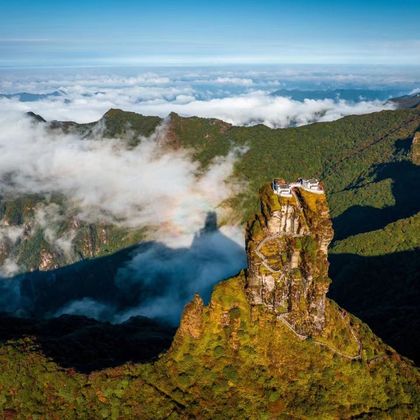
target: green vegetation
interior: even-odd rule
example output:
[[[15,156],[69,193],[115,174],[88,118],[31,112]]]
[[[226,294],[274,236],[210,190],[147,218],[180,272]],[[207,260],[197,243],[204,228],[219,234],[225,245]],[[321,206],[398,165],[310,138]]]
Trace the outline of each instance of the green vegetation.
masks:
[[[347,238],[337,242],[334,248],[334,253],[338,254],[345,253],[354,253],[363,256],[377,256],[412,250],[419,246],[420,220],[420,212],[415,215],[405,219],[401,219],[387,225],[382,229],[375,230],[370,232],[361,233]]]
[[[216,156],[223,156],[236,147],[246,150],[236,161],[233,183],[238,179],[246,182],[244,191],[226,202],[233,210],[237,221],[248,221],[258,208],[258,191],[261,185],[279,176],[291,181],[299,177],[319,177],[324,182],[335,230],[335,237],[330,250],[331,272],[337,274],[340,258],[333,255],[365,256],[370,255],[384,256],[381,263],[389,268],[392,252],[417,252],[420,234],[417,216],[420,179],[418,166],[412,160],[415,155],[412,140],[420,124],[420,108],[388,111],[359,116],[349,116],[333,122],[313,124],[297,128],[270,129],[262,125],[251,127],[235,127],[218,120],[193,117],[187,119],[171,113],[167,130],[168,146],[188,148],[204,169]],[[10,225],[25,226],[25,237],[15,244],[0,248],[0,264],[9,256],[20,264],[23,270],[46,269],[64,265],[83,259],[112,254],[120,249],[130,246],[147,237],[145,230],[129,230],[107,225],[92,225],[81,223],[77,226],[71,257],[49,243],[43,231],[38,231],[33,224],[34,208],[55,202],[67,216],[54,227],[58,236],[66,238],[71,232],[73,220],[62,197],[25,196],[21,197],[2,197],[0,201],[0,219]],[[150,135],[162,119],[111,109],[101,120],[106,136],[126,139],[131,144],[136,144],[142,136]],[[350,256],[352,264],[360,265],[356,272],[363,272],[367,279],[376,276],[376,268]],[[402,302],[412,299],[396,280],[390,295],[396,292]],[[339,285],[352,284],[354,277],[351,270],[341,270]],[[88,134],[94,130],[94,123],[79,125],[72,123],[71,127]],[[399,277],[412,272],[412,263],[405,267],[400,264]],[[408,351],[408,356],[420,359],[414,351]],[[385,293],[381,289],[376,291],[377,297]],[[379,325],[383,320],[376,320],[372,326]],[[420,319],[420,313],[411,319]],[[253,227],[258,230],[258,220]],[[401,341],[411,341],[409,336]]]
[[[16,197],[10,196],[0,197],[0,219],[5,226],[19,226],[23,232],[16,242],[8,244],[5,248],[0,248],[0,266],[6,258],[14,259],[22,271],[31,271],[41,268],[45,270],[64,266],[83,259],[109,255],[139,242],[145,238],[145,229],[126,229],[112,224],[93,224],[77,220],[77,214],[69,208],[65,198],[55,195],[50,197],[32,196]],[[71,245],[66,253],[56,242],[61,238],[67,241],[71,238]],[[37,220],[37,212],[42,212],[47,208],[53,208],[52,214],[45,213],[44,220]]]
[[[207,308],[197,297],[187,308],[171,349],[154,363],[122,365],[85,375],[59,366],[45,355],[34,337],[10,340],[0,345],[0,412],[5,417],[43,417],[49,412],[61,418],[189,418],[292,418],[419,418],[419,374],[412,365],[374,335],[369,328],[355,317],[348,315],[350,324],[363,343],[362,360],[348,360],[309,339],[301,341],[271,314],[258,307],[250,309],[242,275],[217,285]],[[412,161],[411,139],[420,125],[420,109],[410,109],[347,117],[331,123],[312,124],[304,127],[273,130],[261,125],[253,127],[233,127],[221,121],[172,115],[169,129],[171,144],[189,149],[204,169],[216,156],[225,155],[236,146],[245,150],[235,165],[234,178],[246,181],[246,190],[228,201],[243,223],[257,210],[259,186],[278,176],[291,180],[301,177],[319,177],[324,182],[336,233],[330,256],[331,296],[370,325],[376,333],[404,354],[414,358],[420,354],[420,342],[414,336],[420,327],[418,278],[420,223],[418,204],[419,169]],[[129,231],[110,226],[80,224],[74,243],[76,259],[110,254],[145,237],[145,231]],[[104,117],[107,137],[127,136],[130,146],[137,144],[138,135],[150,135],[162,120],[112,109]],[[38,268],[43,254],[53,253],[53,264],[62,265],[71,262],[51,247],[43,231],[33,229],[27,237],[6,252],[17,257],[27,270]],[[52,202],[63,207],[62,198],[29,197],[2,197],[0,201],[0,219],[12,225],[23,226],[32,220],[36,205]],[[328,300],[329,336],[327,342],[342,343],[343,348],[353,350],[354,345],[336,305]],[[312,241],[303,240],[295,245],[305,250],[309,258],[315,257]],[[59,235],[69,231],[70,219],[59,223],[55,228]],[[256,237],[261,230],[261,220],[252,223],[252,234]],[[91,130],[92,124],[81,128]]]
[[[224,155],[235,146],[245,146],[247,150],[235,165],[235,177],[246,181],[248,189],[227,203],[237,211],[237,217],[243,221],[249,220],[258,208],[258,193],[260,186],[279,176],[291,181],[299,177],[318,177],[324,182],[335,231],[335,238],[330,250],[332,295],[342,305],[367,321],[378,334],[410,358],[420,362],[420,340],[412,332],[420,329],[419,288],[418,284],[420,232],[419,219],[420,170],[414,159],[413,138],[420,125],[420,108],[408,110],[388,111],[359,116],[351,116],[329,123],[319,123],[296,128],[270,129],[264,126],[244,127],[217,126],[216,122],[204,119],[172,117],[173,129],[182,145],[192,149],[195,156],[205,167],[215,155]],[[261,225],[257,219],[253,225],[253,236]],[[377,257],[367,258],[368,254]]]
[[[330,273],[333,281],[330,291],[330,296],[347,309],[368,323],[376,333],[403,354],[419,363],[420,347],[420,338],[417,333],[420,327],[419,305],[420,293],[418,281],[420,269],[419,247],[420,213],[415,214],[417,215],[388,224],[384,228],[352,236],[338,242],[333,249],[334,253],[330,255],[331,266]]]
[[[333,217],[337,216],[353,205],[365,204],[364,197],[357,194],[343,196],[342,192],[349,188],[371,182],[374,176],[374,167],[378,164],[410,159],[409,151],[412,137],[420,123],[420,109],[410,110],[389,111],[359,116],[352,116],[328,123],[318,123],[297,128],[279,129],[271,129],[262,125],[251,127],[231,127],[224,123],[209,119],[172,117],[173,130],[182,146],[192,149],[194,156],[205,166],[216,156],[225,155],[236,146],[247,146],[247,151],[238,161],[235,167],[236,176],[247,181],[248,189],[243,195],[242,217],[245,222],[257,210],[258,198],[257,194],[260,186],[278,176],[291,180],[301,177],[318,177],[325,183]],[[368,194],[370,200],[380,206],[393,205],[389,182]]]
[[[0,348],[0,407],[4,415],[14,415],[24,418],[49,414],[64,418],[175,418],[283,418],[337,418],[362,417],[415,419],[419,414],[419,374],[413,367],[373,335],[368,327],[352,316],[351,322],[363,344],[362,360],[350,361],[309,340],[301,341],[270,313],[261,308],[250,309],[244,288],[244,279],[241,275],[216,286],[209,306],[204,308],[201,300],[196,299],[187,308],[171,350],[153,364],[129,364],[84,375],[71,370],[64,370],[41,354],[31,338],[12,341]],[[338,316],[337,307],[332,303],[327,307],[331,317]]]
[[[132,140],[131,145],[135,145],[138,141],[137,136],[150,136],[162,120],[158,117],[153,117],[145,116],[132,112],[127,112],[117,109],[110,109],[103,117],[101,121],[103,121],[105,125],[105,130],[103,134],[106,137],[116,138],[117,137],[124,138],[128,137]]]
[[[217,156],[223,156],[236,147],[246,150],[236,163],[234,177],[246,181],[247,188],[236,197],[232,197],[227,204],[233,208],[239,220],[245,222],[256,212],[258,204],[258,191],[261,186],[275,177],[281,176],[291,181],[299,177],[319,177],[325,184],[332,216],[336,219],[334,225],[337,240],[356,234],[351,230],[365,217],[353,213],[355,207],[372,207],[379,210],[394,207],[396,215],[391,222],[415,214],[400,214],[407,203],[398,203],[402,195],[409,196],[408,192],[398,190],[417,168],[410,167],[412,138],[420,123],[420,109],[388,111],[359,116],[350,116],[330,123],[319,123],[296,128],[272,129],[262,125],[251,127],[234,127],[219,120],[196,118],[182,118],[172,113],[168,129],[169,145],[190,149],[194,158],[201,162],[204,168]],[[162,120],[157,117],[146,117],[138,114],[112,109],[105,114],[101,121],[105,124],[104,136],[127,138],[130,143],[137,143],[142,136],[150,135]],[[86,257],[110,253],[136,242],[142,235],[138,233],[125,232],[108,226],[108,244],[104,244],[100,237],[92,238],[97,247],[90,253],[79,244],[74,255]],[[28,221],[36,203],[42,202],[46,198],[29,196],[10,200],[2,198],[0,208],[0,218],[4,215],[9,223],[20,225]],[[93,227],[80,228],[85,248],[89,233],[98,236]],[[32,252],[37,254],[38,242],[28,246]],[[61,199],[54,197],[50,201],[65,207]],[[91,124],[77,126],[82,131],[93,128]],[[33,269],[34,265],[27,265],[26,269]],[[29,260],[27,254],[21,261]],[[405,167],[405,173],[398,165]],[[57,264],[63,263],[63,258]],[[404,177],[399,176],[403,171]]]

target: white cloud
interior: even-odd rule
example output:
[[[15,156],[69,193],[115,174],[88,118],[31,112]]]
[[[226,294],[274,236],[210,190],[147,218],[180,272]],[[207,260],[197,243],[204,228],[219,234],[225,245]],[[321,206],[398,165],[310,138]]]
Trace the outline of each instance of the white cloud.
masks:
[[[65,314],[71,315],[88,316],[95,319],[100,320],[104,320],[110,318],[110,311],[112,314],[112,309],[107,305],[93,300],[88,298],[82,298],[82,299],[73,301],[65,305],[61,308],[55,313],[54,312],[54,317],[58,317]]]
[[[5,112],[0,115],[0,195],[35,193],[48,195],[52,192],[62,193],[68,199],[63,208],[53,204],[37,206],[34,213],[34,229],[42,228],[45,240],[71,260],[73,234],[72,230],[63,234],[57,228],[64,219],[75,215],[90,222],[109,222],[130,228],[149,227],[149,239],[155,240],[147,252],[139,251],[114,280],[120,292],[106,301],[101,300],[99,287],[93,287],[92,295],[80,297],[80,290],[73,286],[74,279],[66,285],[66,296],[60,296],[66,302],[58,307],[55,301],[56,283],[47,277],[48,288],[40,280],[34,287],[45,291],[39,293],[25,293],[25,277],[1,280],[19,272],[19,268],[12,256],[6,259],[0,269],[0,311],[29,316],[42,310],[42,316],[58,316],[62,314],[81,314],[118,323],[138,314],[161,318],[176,323],[184,305],[196,291],[206,296],[215,283],[236,273],[245,265],[243,229],[237,226],[225,225],[218,230],[203,231],[208,215],[215,211],[220,215],[224,214],[223,201],[235,193],[237,186],[229,182],[235,160],[240,150],[214,160],[204,173],[185,151],[163,150],[158,140],[166,134],[164,123],[150,138],[142,138],[138,147],[127,149],[126,142],[116,139],[101,139],[99,126],[95,140],[89,140],[55,130],[49,130],[44,124],[37,124],[21,113]],[[0,240],[18,241],[24,231],[21,227],[1,226]],[[138,300],[129,308],[120,308],[119,303],[126,293]],[[47,306],[38,309],[37,295],[44,296],[51,293]],[[150,282],[150,294],[145,301],[141,291]],[[166,302],[167,311],[157,309],[160,303]],[[129,285],[141,290],[133,295]],[[161,288],[154,285],[154,280],[161,282]]]
[[[0,243],[3,241],[7,241],[11,243],[11,244],[15,244],[17,241],[22,235],[24,231],[24,228],[20,226],[9,225],[2,225],[4,226],[0,226]]]
[[[59,224],[65,220],[66,216],[64,211],[55,203],[48,203],[50,204],[37,206],[34,216],[35,228],[42,228],[44,239],[66,257],[70,261],[73,259],[73,253],[72,242],[76,234],[75,230],[66,231],[63,233],[59,234],[58,230]]]
[[[223,279],[233,276],[246,266],[246,256],[243,250],[243,238],[242,229],[230,227],[221,231],[207,232],[197,237],[190,248],[179,254],[164,254],[159,246],[154,246],[135,255],[128,265],[118,272],[116,283],[124,294],[130,295],[133,285],[142,284],[142,290],[152,292],[150,298],[140,300],[139,305],[121,312],[114,314],[114,322],[123,322],[132,316],[139,315],[166,320],[176,324],[184,306],[195,293],[199,293],[205,300],[209,299],[213,287],[219,279]],[[160,292],[156,292],[157,286]]]
[[[3,263],[0,267],[0,276],[9,277],[19,272],[19,267],[17,263],[13,258],[9,257],[5,259]],[[0,281],[2,280],[0,277]]]
[[[220,206],[221,202],[232,194],[232,186],[227,181],[232,172],[236,151],[223,158],[216,159],[204,174],[200,173],[198,164],[191,159],[186,151],[162,151],[157,141],[157,135],[164,135],[162,126],[151,138],[143,138],[140,144],[133,149],[127,149],[125,143],[117,139],[104,141],[82,139],[75,135],[66,135],[58,131],[51,131],[42,125],[33,124],[30,119],[19,114],[9,112],[0,115],[0,193],[35,193],[46,194],[52,192],[63,193],[68,199],[70,208],[76,208],[80,218],[89,221],[105,221],[131,227],[154,226],[169,239],[173,236],[179,241],[188,242],[196,231],[203,225],[207,212]],[[60,218],[57,208],[41,208],[37,213],[37,223],[46,228],[47,239],[54,243],[58,238],[56,233],[48,228],[48,224]],[[65,238],[61,238],[66,251]]]
[[[209,299],[213,286],[219,281],[236,274],[246,265],[246,255],[243,248],[243,239],[242,230],[235,227],[228,227],[229,233],[226,229],[205,231],[197,234],[191,246],[187,248],[180,248],[172,250],[159,243],[155,243],[139,248],[131,260],[124,266],[120,267],[114,279],[115,290],[112,297],[105,300],[94,293],[84,297],[80,298],[80,292],[71,291],[68,297],[68,302],[57,310],[50,311],[48,315],[59,316],[63,314],[86,315],[97,319],[120,323],[139,315],[166,321],[176,325],[184,306],[192,297],[195,293],[199,293],[205,300]],[[131,302],[129,306],[121,306],[120,301]],[[73,300],[75,294],[79,297]]]
[[[249,78],[231,77],[218,77],[215,79],[215,83],[220,84],[227,84],[243,86],[252,86],[253,84],[253,80]]]
[[[357,114],[387,109],[392,106],[379,101],[353,103],[324,100],[298,102],[287,98],[274,97],[269,94],[280,87],[295,89],[300,86],[305,90],[318,89],[355,88],[394,89],[397,95],[415,89],[417,77],[415,72],[370,69],[346,70],[342,68],[292,67],[276,68],[246,68],[242,70],[202,69],[171,69],[130,73],[126,70],[105,72],[98,70],[78,70],[53,72],[48,76],[47,71],[17,76],[3,72],[0,82],[0,93],[27,92],[45,94],[60,91],[60,95],[45,97],[35,102],[19,102],[17,98],[13,99],[0,98],[0,110],[32,111],[41,114],[45,119],[70,120],[81,122],[97,121],[109,108],[118,108],[150,115],[158,115],[164,117],[172,111],[188,116],[195,115],[225,119],[233,124],[244,125],[263,123],[273,127],[284,127],[290,124],[303,124],[319,120],[333,120],[349,114]]]
[[[4,255],[4,254],[9,252],[12,247],[19,241],[23,235],[25,230],[23,226],[19,226],[9,225],[4,224],[0,226],[0,253]],[[10,276],[18,272],[19,270],[18,264],[12,256],[6,254],[6,257],[0,265],[0,276]]]
[[[284,97],[274,96],[262,91],[254,91],[250,93],[210,99],[198,99],[192,94],[174,90],[170,91],[156,91],[156,87],[149,90],[137,88],[133,88],[130,92],[120,92],[113,90],[94,94],[88,97],[72,94],[61,97],[46,98],[36,102],[20,102],[16,99],[0,99],[0,110],[12,109],[22,111],[34,111],[47,119],[70,120],[81,122],[89,122],[97,120],[109,109],[115,107],[148,115],[166,116],[172,111],[184,116],[197,116],[221,119],[235,125],[250,125],[262,123],[270,127],[286,127],[290,125],[302,125],[317,121],[331,121],[342,117],[346,115],[367,113],[394,108],[392,104],[379,101],[363,101],[355,103],[343,101],[335,101],[330,99],[297,101]]]
[[[302,102],[283,97],[270,96],[263,92],[254,92],[249,94],[205,101],[197,100],[184,104],[165,103],[151,104],[142,104],[142,110],[148,114],[164,115],[171,111],[187,116],[194,115],[204,117],[218,118],[235,125],[253,125],[262,123],[270,127],[287,127],[291,125],[302,125],[318,121],[331,121],[347,115],[368,113],[388,109],[394,109],[393,104],[386,104],[380,101],[363,101],[356,103],[351,103],[344,101],[335,101],[330,99],[318,100],[307,99]]]

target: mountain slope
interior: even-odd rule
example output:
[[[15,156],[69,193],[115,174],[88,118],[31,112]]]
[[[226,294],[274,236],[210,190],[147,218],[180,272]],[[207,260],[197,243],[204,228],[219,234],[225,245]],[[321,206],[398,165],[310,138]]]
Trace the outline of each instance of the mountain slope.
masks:
[[[420,321],[420,311],[412,306],[413,296],[411,287],[401,287],[410,277],[414,288],[418,288],[419,276],[412,276],[414,261],[418,260],[420,174],[417,160],[416,143],[413,139],[420,126],[420,110],[416,108],[382,112],[359,116],[351,116],[332,122],[285,129],[271,129],[261,125],[253,127],[235,127],[218,120],[198,118],[184,118],[172,113],[164,123],[164,130],[159,140],[162,148],[186,149],[205,169],[217,156],[226,156],[233,148],[243,148],[242,154],[235,163],[233,182],[245,181],[239,194],[228,199],[226,203],[236,213],[233,222],[245,222],[258,210],[258,188],[281,172],[288,179],[317,176],[323,179],[328,194],[335,235],[331,249],[331,271],[336,282],[332,288],[335,298],[344,306],[350,305],[346,290],[352,290],[356,301],[362,302],[361,289],[357,278],[377,279],[369,290],[369,304],[377,315],[367,318],[372,328],[406,355],[419,362],[420,354],[412,333]],[[147,239],[147,226],[129,229],[103,223],[88,223],[78,220],[66,198],[56,195],[34,196],[4,195],[0,200],[0,264],[16,270],[16,263],[22,271],[49,270],[84,259],[113,254],[117,251]],[[88,138],[102,140],[113,137],[122,139],[129,149],[158,127],[164,120],[111,109],[99,122],[90,124],[52,123],[52,130],[75,130]],[[400,313],[403,321],[404,307],[410,307],[410,316],[404,320],[405,329],[395,325],[384,307],[392,308],[392,314]],[[363,319],[367,312],[357,305],[350,308]],[[40,225],[39,208],[47,215],[48,224]],[[348,255],[353,269],[344,269],[348,265],[339,255],[344,253]],[[400,251],[405,253],[404,263],[396,257]],[[386,289],[380,286],[382,279],[388,284]],[[378,263],[384,270],[378,276]],[[57,246],[57,238],[59,244],[65,244],[65,250]]]
[[[412,138],[420,124],[420,109],[409,110],[388,111],[360,116],[351,116],[329,123],[319,123],[297,128],[273,129],[260,125],[253,127],[233,127],[221,121],[198,118],[183,118],[171,113],[162,140],[162,147],[180,147],[191,151],[195,160],[205,167],[217,156],[224,156],[235,147],[245,147],[246,151],[235,163],[235,179],[246,181],[246,187],[239,196],[231,197],[230,205],[238,210],[237,219],[244,222],[257,210],[259,186],[281,173],[288,178],[293,179],[299,176],[322,178],[328,191],[337,238],[342,239],[355,233],[356,224],[346,220],[357,210],[357,206],[383,208],[395,206],[395,219],[414,215],[419,209],[415,202],[404,213],[400,211],[408,202],[397,203],[399,199],[409,196],[406,190],[402,189],[412,175],[418,173],[417,168],[410,167]],[[90,226],[71,219],[71,214],[56,227],[61,235],[69,233],[73,224],[78,224],[78,232],[86,231],[79,240],[75,240],[73,258],[65,260],[50,250],[56,263],[44,264],[44,269],[51,268],[83,258],[110,253],[136,242],[143,235],[123,232],[112,226]],[[69,206],[64,197],[48,196],[17,197],[8,195],[1,198],[0,213],[1,224],[7,226],[31,227],[24,238],[33,255],[39,254],[48,241],[42,233],[38,236],[34,224],[34,213],[38,206],[53,204],[58,206],[58,213],[68,213]],[[72,130],[77,130],[87,136],[102,138],[114,137],[125,139],[129,147],[151,133],[163,121],[156,117],[148,117],[111,109],[99,122],[90,124],[72,125]],[[42,266],[38,255],[33,262],[25,256],[17,259],[26,271]],[[11,244],[3,255],[4,260],[11,252]],[[55,129],[66,129],[61,125],[54,124]],[[418,188],[418,181],[413,179],[413,187]],[[358,219],[366,219],[362,211]],[[113,242],[115,236],[115,245],[108,246],[109,241]],[[88,238],[87,229],[92,235],[92,239]],[[107,232],[100,235],[101,229]]]
[[[261,211],[247,227],[248,270],[216,286],[209,305],[205,306],[198,295],[186,306],[180,326],[169,351],[153,364],[130,364],[85,375],[69,370],[63,370],[43,356],[30,338],[9,342],[0,346],[0,362],[4,368],[0,370],[0,405],[4,415],[24,417],[52,413],[58,416],[79,417],[201,418],[399,418],[416,419],[420,413],[420,375],[417,369],[374,335],[366,325],[324,297],[329,284],[326,248],[333,235],[325,195],[295,187],[289,197],[277,196],[267,184],[261,191]]]

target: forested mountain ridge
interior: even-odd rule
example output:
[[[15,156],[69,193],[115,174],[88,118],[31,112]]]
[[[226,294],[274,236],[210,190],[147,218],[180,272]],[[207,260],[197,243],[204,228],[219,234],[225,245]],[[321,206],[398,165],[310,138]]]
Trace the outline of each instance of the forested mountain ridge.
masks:
[[[332,285],[330,294],[340,303],[368,322],[374,331],[408,357],[419,360],[420,349],[418,340],[411,332],[417,330],[420,318],[418,307],[419,172],[416,157],[416,144],[413,140],[420,126],[420,109],[414,108],[346,117],[336,121],[284,129],[271,129],[262,125],[250,127],[236,127],[219,120],[198,118],[185,118],[173,113],[166,120],[112,109],[97,123],[83,124],[54,122],[50,124],[37,117],[34,124],[45,124],[53,131],[76,132],[83,137],[104,141],[108,138],[118,138],[129,148],[135,147],[143,138],[161,129],[157,138],[163,148],[188,150],[204,169],[218,156],[225,156],[234,148],[241,148],[241,153],[235,162],[232,182],[240,181],[242,189],[238,195],[230,197],[226,204],[233,210],[235,221],[244,223],[258,209],[258,191],[261,185],[280,174],[288,179],[316,177],[322,178],[328,195],[335,234],[330,253]],[[113,253],[147,238],[147,227],[127,229],[107,224],[90,224],[79,220],[68,211],[65,197],[58,195],[15,196],[11,194],[2,197],[0,207],[1,229],[16,230],[22,234],[15,242],[7,238],[0,243],[0,263],[15,260],[21,271],[49,270],[85,259],[108,255],[112,259]],[[34,222],[37,206],[46,207],[48,219],[49,236],[44,226]],[[51,230],[57,238],[69,239],[68,254],[51,243]],[[76,232],[75,236],[66,236],[71,230]]]
[[[387,216],[383,224],[414,215],[418,210],[411,194],[404,194],[403,188],[413,191],[406,183],[411,182],[413,189],[417,188],[415,166],[411,167],[411,148],[413,137],[420,124],[420,109],[387,111],[360,116],[352,116],[328,123],[318,123],[297,128],[273,129],[260,125],[252,127],[234,127],[221,121],[198,118],[184,118],[172,113],[167,120],[161,137],[162,147],[184,148],[190,150],[195,160],[205,167],[217,156],[225,155],[235,147],[244,147],[245,151],[235,163],[234,177],[245,182],[245,188],[239,196],[232,198],[232,206],[238,208],[237,218],[243,222],[256,210],[258,187],[281,173],[291,179],[301,176],[322,178],[329,194],[337,241],[360,232],[356,229],[376,230],[362,224],[367,223],[360,207],[383,208]],[[75,130],[84,136],[101,139],[120,138],[127,141],[129,147],[152,133],[163,121],[156,117],[147,117],[118,110],[109,110],[98,123],[85,124],[50,122],[52,130]],[[112,252],[137,241],[141,235],[124,232],[109,226],[80,226],[74,242],[75,256],[90,257]],[[23,197],[2,196],[0,215],[3,225],[25,226],[25,222],[31,218],[38,202],[46,199],[35,195]],[[31,270],[44,267],[38,258],[33,259],[46,244],[43,237],[37,238],[35,247],[30,246],[32,235],[27,234],[29,254],[21,258],[24,269]],[[53,195],[47,199],[60,207],[64,206],[63,197]],[[81,224],[76,220],[66,220],[59,229],[66,232],[72,223]],[[54,267],[46,261],[44,268]],[[56,255],[57,262],[55,266],[62,265]],[[238,201],[242,206],[233,206]]]

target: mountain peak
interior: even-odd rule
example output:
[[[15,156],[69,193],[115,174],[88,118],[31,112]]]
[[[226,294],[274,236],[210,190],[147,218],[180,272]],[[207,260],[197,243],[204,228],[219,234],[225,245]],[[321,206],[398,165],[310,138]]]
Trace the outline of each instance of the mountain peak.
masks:
[[[215,287],[209,304],[205,306],[198,296],[187,306],[171,349],[161,360],[162,368],[171,372],[170,389],[183,389],[187,403],[191,396],[200,396],[200,409],[206,406],[208,417],[223,413],[226,418],[235,413],[230,407],[241,407],[244,417],[256,417],[258,412],[270,413],[270,417],[289,416],[300,418],[339,418],[383,416],[412,418],[418,407],[417,399],[419,375],[415,368],[372,333],[366,325],[326,297],[330,280],[328,276],[327,248],[333,233],[326,196],[321,183],[303,180],[289,184],[282,180],[276,180],[260,189],[261,210],[247,226],[246,246],[248,257],[248,269],[237,276],[220,283]],[[191,414],[198,415],[192,407]]]
[[[247,253],[248,257],[247,286],[252,305],[262,304],[273,310],[279,318],[292,325],[299,334],[308,335],[322,332],[325,322],[325,301],[330,281],[328,275],[327,248],[333,237],[332,225],[325,194],[322,185],[316,180],[301,180],[291,183],[286,183],[279,178],[261,189],[261,211],[247,227]]]

